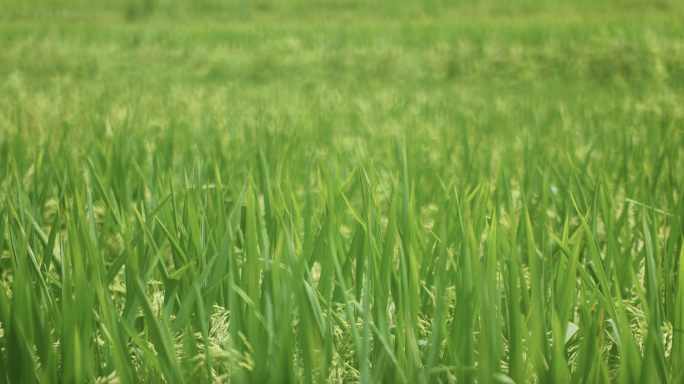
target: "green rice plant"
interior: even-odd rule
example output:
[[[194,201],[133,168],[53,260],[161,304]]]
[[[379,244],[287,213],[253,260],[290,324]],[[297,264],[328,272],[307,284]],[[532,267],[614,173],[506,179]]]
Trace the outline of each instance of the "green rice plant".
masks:
[[[154,2],[154,8],[131,18],[129,0],[110,3],[68,0],[0,5],[0,323],[0,383],[262,383],[670,383],[684,380],[684,231],[684,120],[681,4],[674,2],[560,2],[553,0],[480,3],[292,0],[283,2]]]

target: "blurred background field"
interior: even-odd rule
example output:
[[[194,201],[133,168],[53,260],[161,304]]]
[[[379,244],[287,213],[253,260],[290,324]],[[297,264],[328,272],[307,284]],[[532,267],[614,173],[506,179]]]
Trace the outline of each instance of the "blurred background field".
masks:
[[[418,124],[445,125],[434,120],[441,114],[475,115],[486,119],[491,113],[474,113],[479,108],[495,108],[496,100],[523,115],[533,113],[534,108],[579,103],[602,114],[615,107],[634,110],[638,104],[677,104],[684,84],[684,6],[675,1],[447,1],[431,0],[415,2],[343,1],[180,2],[143,0],[135,1],[39,1],[5,2],[0,6],[0,75],[4,110],[3,129],[12,129],[12,115],[34,107],[24,123],[30,129],[52,126],[85,118],[118,118],[117,110],[127,110],[139,103],[153,103],[154,119],[183,121],[183,127],[197,129],[204,113],[226,125],[237,124],[247,110],[269,109],[273,118],[291,120],[294,110],[315,127],[319,118],[330,118],[330,124],[344,124],[350,116],[363,114],[363,105],[368,105],[378,124],[404,127],[411,118]],[[488,130],[501,124],[483,121],[471,123]],[[505,126],[541,125],[512,119]],[[543,126],[561,128],[559,120]],[[623,118],[636,112],[617,113]],[[342,121],[331,117],[341,112]],[[416,113],[433,110],[419,118]]]
[[[25,140],[25,155],[30,156],[38,142],[88,139],[91,127],[101,131],[107,121],[116,128],[126,119],[136,127],[130,134],[152,138],[173,126],[184,134],[212,128],[230,132],[271,127],[270,132],[310,131],[331,142],[353,138],[356,131],[373,136],[393,131],[430,132],[437,136],[466,127],[474,135],[486,134],[496,143],[517,140],[527,132],[563,131],[568,136],[583,134],[585,144],[607,131],[596,126],[635,128],[639,137],[658,133],[650,121],[663,119],[660,127],[682,117],[681,91],[684,87],[684,6],[678,1],[429,1],[411,2],[369,1],[274,1],[248,2],[139,0],[135,1],[39,1],[3,2],[0,6],[0,101],[4,107],[0,121],[4,141]],[[204,147],[206,135],[194,135],[184,143]],[[335,149],[320,143],[315,146],[324,150]]]

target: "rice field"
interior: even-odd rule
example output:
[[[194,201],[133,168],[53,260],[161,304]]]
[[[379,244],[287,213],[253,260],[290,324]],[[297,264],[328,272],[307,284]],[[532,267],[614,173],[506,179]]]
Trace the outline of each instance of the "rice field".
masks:
[[[0,383],[568,383],[683,383],[684,377],[684,7],[679,1],[436,0],[410,1],[309,0],[225,1],[147,0],[31,0],[0,5]]]

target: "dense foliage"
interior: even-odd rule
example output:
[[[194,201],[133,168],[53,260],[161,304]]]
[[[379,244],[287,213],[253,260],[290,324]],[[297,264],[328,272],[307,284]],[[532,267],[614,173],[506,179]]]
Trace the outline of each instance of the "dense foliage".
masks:
[[[684,34],[684,11],[678,2],[457,2],[308,1],[244,2],[93,1],[60,0],[0,4],[0,366],[0,383],[167,382],[600,383],[664,383],[684,381]]]

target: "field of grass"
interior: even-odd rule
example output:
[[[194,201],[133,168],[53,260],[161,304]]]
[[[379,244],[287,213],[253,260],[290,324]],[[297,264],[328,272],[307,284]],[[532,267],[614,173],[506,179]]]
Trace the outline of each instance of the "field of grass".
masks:
[[[0,383],[573,383],[683,383],[684,377],[684,5],[681,1],[435,0],[268,0],[264,1],[170,0],[30,0],[0,5]]]

